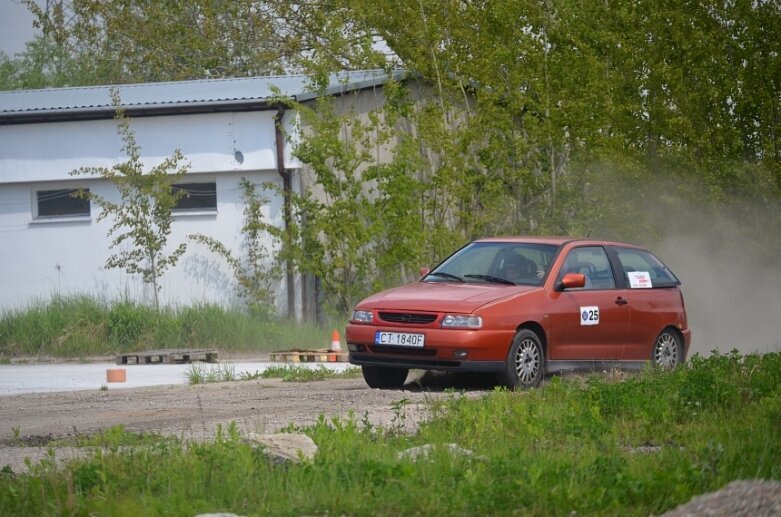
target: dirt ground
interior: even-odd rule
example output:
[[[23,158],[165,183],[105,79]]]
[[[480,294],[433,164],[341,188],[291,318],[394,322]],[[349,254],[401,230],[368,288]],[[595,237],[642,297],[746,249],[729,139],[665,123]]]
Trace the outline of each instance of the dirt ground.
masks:
[[[431,401],[445,397],[461,396],[444,391],[447,385],[465,389],[468,396],[479,396],[492,386],[486,379],[427,377],[420,379],[412,373],[405,390],[378,390],[368,388],[362,378],[297,383],[271,379],[215,383],[211,384],[163,386],[143,388],[25,394],[0,397],[0,468],[8,464],[16,473],[26,468],[23,460],[28,457],[35,462],[46,455],[47,445],[51,440],[82,434],[90,435],[107,428],[122,424],[128,431],[161,433],[188,439],[207,439],[213,436],[218,424],[227,425],[234,421],[241,432],[275,432],[291,424],[305,425],[314,423],[320,415],[346,417],[351,410],[360,422],[366,417],[375,425],[393,426],[402,425],[411,430],[429,414],[428,406]],[[78,451],[61,447],[56,453],[57,458],[66,460]]]

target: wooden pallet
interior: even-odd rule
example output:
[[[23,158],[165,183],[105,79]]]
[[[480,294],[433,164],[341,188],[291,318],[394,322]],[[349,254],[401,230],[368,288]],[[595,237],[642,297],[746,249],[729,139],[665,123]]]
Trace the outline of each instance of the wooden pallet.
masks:
[[[136,352],[121,354],[116,357],[116,364],[173,364],[190,363],[194,361],[201,361],[209,363],[214,363],[218,362],[218,349],[163,349],[150,351]]]
[[[300,363],[307,362],[348,362],[349,358],[349,354],[345,352],[325,350],[301,350],[279,351],[270,353],[270,362]]]

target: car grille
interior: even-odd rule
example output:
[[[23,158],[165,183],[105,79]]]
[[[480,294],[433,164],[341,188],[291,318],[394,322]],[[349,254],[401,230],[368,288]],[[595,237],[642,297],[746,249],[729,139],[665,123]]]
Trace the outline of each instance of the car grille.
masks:
[[[379,314],[380,319],[388,322],[406,324],[430,324],[437,320],[437,314],[415,313],[407,313],[385,312],[380,311]]]

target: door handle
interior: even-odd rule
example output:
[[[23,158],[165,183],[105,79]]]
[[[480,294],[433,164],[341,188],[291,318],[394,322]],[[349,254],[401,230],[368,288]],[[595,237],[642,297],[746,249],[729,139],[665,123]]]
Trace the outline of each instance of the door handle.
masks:
[[[623,305],[621,306],[628,304],[629,302],[628,300],[622,297],[618,297],[615,301],[616,304],[619,305]]]

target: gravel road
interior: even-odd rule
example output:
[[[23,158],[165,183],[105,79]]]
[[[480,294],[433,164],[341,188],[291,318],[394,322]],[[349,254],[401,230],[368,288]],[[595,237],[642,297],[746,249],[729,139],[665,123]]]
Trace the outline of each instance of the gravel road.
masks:
[[[406,391],[368,389],[362,378],[299,383],[284,382],[279,379],[227,382],[210,384],[159,386],[155,387],[26,394],[0,397],[0,468],[8,464],[16,471],[24,467],[24,458],[39,459],[46,454],[46,444],[55,439],[81,434],[93,434],[103,429],[122,424],[129,431],[158,433],[178,436],[187,439],[203,439],[213,437],[218,424],[226,425],[235,420],[241,432],[275,432],[290,424],[305,425],[314,423],[320,415],[345,417],[351,410],[361,421],[365,414],[373,424],[386,426],[402,424],[411,431],[427,414],[427,401],[453,396],[435,384],[421,388],[419,384],[411,384]],[[487,386],[473,386],[474,381],[466,381],[467,396],[479,396]],[[403,419],[394,407],[404,398]],[[58,450],[58,457],[66,458],[70,450]]]

